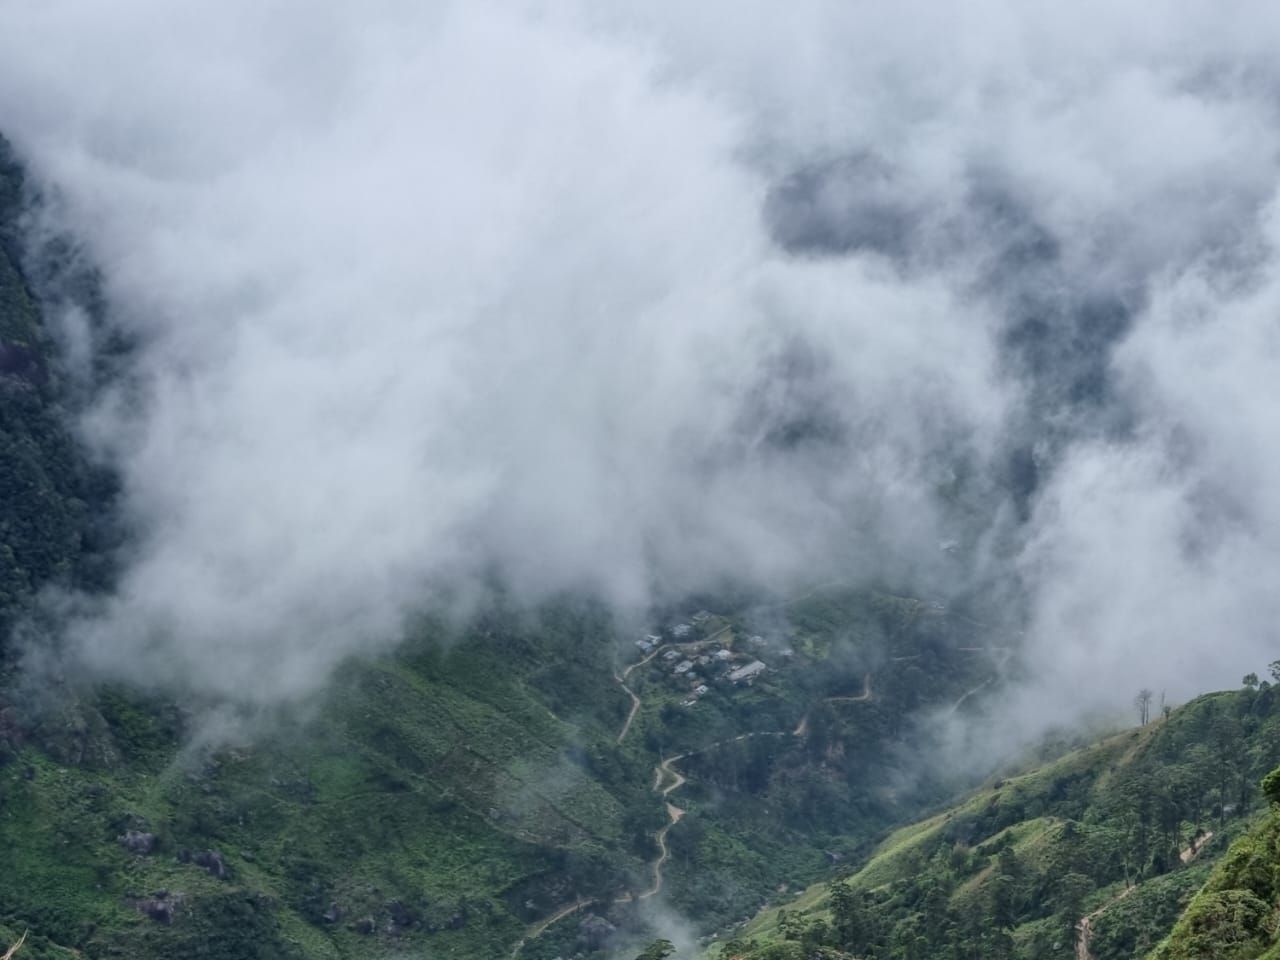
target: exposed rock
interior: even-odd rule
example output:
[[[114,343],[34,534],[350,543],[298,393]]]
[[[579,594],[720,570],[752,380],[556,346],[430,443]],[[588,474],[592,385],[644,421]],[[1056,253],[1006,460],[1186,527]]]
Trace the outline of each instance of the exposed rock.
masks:
[[[64,693],[61,702],[45,709],[36,719],[35,726],[30,732],[31,738],[41,743],[52,757],[62,764],[93,769],[108,769],[118,766],[121,760],[107,723],[98,711]]]
[[[117,841],[130,852],[139,855],[148,855],[154,851],[157,843],[157,837],[152,833],[140,830],[129,829],[123,834],[117,837]]]
[[[367,916],[358,920],[352,925],[352,929],[356,932],[363,935],[369,935],[373,933],[375,929],[375,920],[371,917]]]
[[[415,912],[398,900],[392,900],[387,905],[393,926],[399,929],[405,929],[415,926],[418,922],[418,918]]]
[[[182,894],[171,895],[168,890],[158,890],[148,897],[135,900],[133,906],[141,913],[156,922],[165,925],[172,925],[176,912],[182,901]]]
[[[322,919],[327,923],[336,923],[340,922],[343,916],[343,912],[337,902],[335,901],[330,903],[328,908],[322,915]]]
[[[230,870],[223,857],[219,852],[212,850],[193,852],[185,848],[179,851],[177,858],[180,863],[191,863],[201,867],[218,879],[227,879],[230,875]]]

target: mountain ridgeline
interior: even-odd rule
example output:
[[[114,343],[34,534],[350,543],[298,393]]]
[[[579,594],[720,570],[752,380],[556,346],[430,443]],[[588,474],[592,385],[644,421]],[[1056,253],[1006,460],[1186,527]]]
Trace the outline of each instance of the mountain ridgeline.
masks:
[[[953,807],[892,833],[848,875],[810,889],[793,901],[765,912],[718,950],[718,957],[746,960],[801,960],[854,957],[870,960],[965,960],[983,958],[1107,960],[1274,957],[1280,852],[1275,845],[1280,773],[1266,774],[1280,762],[1280,685],[1205,695],[1137,729],[1120,733],[1031,770],[996,780]]]

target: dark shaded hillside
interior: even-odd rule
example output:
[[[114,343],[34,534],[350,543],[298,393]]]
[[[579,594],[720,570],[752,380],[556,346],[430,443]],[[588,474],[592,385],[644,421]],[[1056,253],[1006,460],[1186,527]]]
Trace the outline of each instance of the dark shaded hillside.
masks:
[[[101,587],[108,577],[104,555],[111,540],[108,509],[114,490],[111,475],[90,463],[72,435],[66,412],[68,394],[50,333],[44,325],[38,304],[22,268],[20,230],[25,198],[21,175],[6,142],[0,137],[0,466],[0,624],[0,643],[40,588],[53,584]],[[88,298],[92,284],[80,278],[80,293]],[[51,273],[69,273],[66,267],[53,266]]]
[[[21,207],[21,182],[6,143],[0,139],[0,462],[5,467],[0,472],[0,634],[7,634],[14,615],[44,583],[69,576],[80,558],[87,511],[84,495],[86,470],[60,415],[51,373],[51,348],[34,303],[18,266],[16,224]]]

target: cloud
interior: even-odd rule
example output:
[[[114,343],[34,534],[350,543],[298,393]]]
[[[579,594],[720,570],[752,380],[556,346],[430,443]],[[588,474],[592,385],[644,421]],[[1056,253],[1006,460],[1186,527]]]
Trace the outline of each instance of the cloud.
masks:
[[[86,657],[99,666],[145,662],[156,676],[242,699],[267,700],[311,690],[344,654],[394,642],[404,615],[436,586],[493,569],[528,593],[591,588],[624,605],[644,604],[655,588],[689,589],[727,574],[770,580],[804,575],[818,561],[859,556],[847,533],[908,553],[932,536],[923,456],[941,429],[978,429],[998,395],[980,315],[935,280],[904,282],[881,264],[796,262],[772,245],[760,218],[767,180],[739,160],[744,121],[714,93],[662,80],[651,52],[571,21],[484,3],[432,8],[386,2],[355,14],[270,2],[239,18],[209,4],[180,14],[157,3],[131,2],[110,13],[77,2],[4,13],[3,36],[24,39],[4,54],[2,122],[101,265],[115,313],[142,341],[132,390],[100,402],[84,426],[121,468],[137,547],[117,593],[77,633]]]
[[[1024,588],[1033,660],[1065,690],[1090,677],[1101,698],[1140,683],[1192,689],[1211,650],[1227,675],[1257,665],[1276,565],[1266,382],[1275,374],[1273,264],[1279,74],[1269,42],[1280,15],[1261,2],[1176,4],[910,3],[890,8],[834,2],[574,5],[374,2],[357,9],[275,0],[251,5],[57,2],[0,9],[0,126],[59,200],[56,208],[102,269],[114,318],[138,338],[134,378],[85,417],[84,432],[121,470],[135,538],[119,590],[73,632],[86,661],[108,671],[143,662],[150,677],[261,703],[312,691],[346,654],[394,644],[407,614],[441,590],[496,572],[527,596],[583,588],[628,608],[729,577],[774,587],[840,571],[937,581],[939,539],[963,531],[974,571]],[[1205,647],[1214,625],[1231,642]]]

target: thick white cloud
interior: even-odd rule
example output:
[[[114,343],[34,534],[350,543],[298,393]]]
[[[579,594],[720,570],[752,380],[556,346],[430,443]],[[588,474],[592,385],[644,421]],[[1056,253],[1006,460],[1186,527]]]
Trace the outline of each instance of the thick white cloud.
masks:
[[[1017,569],[1030,588],[1031,643],[1046,676],[1064,690],[1090,676],[1101,700],[1139,683],[1194,689],[1211,649],[1227,675],[1256,664],[1278,563],[1268,382],[1276,372],[1272,237],[1258,220],[1277,189],[1277,14],[1268,3],[964,3],[624,4],[194,2],[53,0],[0,7],[0,121],[103,272],[115,318],[139,336],[139,393],[102,400],[85,430],[120,467],[137,537],[118,595],[75,632],[88,659],[256,702],[312,690],[347,652],[395,642],[404,614],[446,586],[494,569],[525,592],[591,588],[628,607],[728,575],[773,585],[839,571],[902,573],[938,562],[936,485],[957,450],[982,472],[997,449],[1055,432]],[[1074,409],[1039,409],[1055,364],[1020,378],[1001,332],[1043,308],[1047,325],[1067,323],[1085,300],[1122,300],[1132,327],[1113,362],[1095,345],[1130,430],[1079,427]],[[817,192],[801,218],[873,221],[841,255],[786,251],[770,235],[767,197],[782,177],[851,159],[854,174]],[[1230,637],[1205,647],[1214,623]]]
[[[766,183],[739,161],[744,121],[711,91],[661,80],[645,48],[568,21],[486,4],[381,4],[348,12],[273,1],[248,10],[135,2],[108,10],[83,2],[4,11],[0,121],[42,178],[62,192],[72,225],[102,267],[119,319],[142,334],[143,401],[101,405],[88,430],[120,462],[139,535],[136,557],[108,610],[79,631],[91,659],[150,668],[225,694],[264,699],[311,688],[345,652],[394,639],[404,611],[429,599],[428,587],[491,568],[530,591],[592,587],[623,603],[644,603],[653,584],[692,588],[725,574],[789,578],[845,553],[848,529],[928,537],[927,495],[916,465],[931,438],[915,402],[964,427],[997,402],[981,320],[936,282],[902,283],[880,264],[794,263],[770,246],[759,214]],[[854,457],[776,452],[764,434],[809,411],[777,378],[796,349],[820,372],[821,403],[835,428],[864,434]]]

